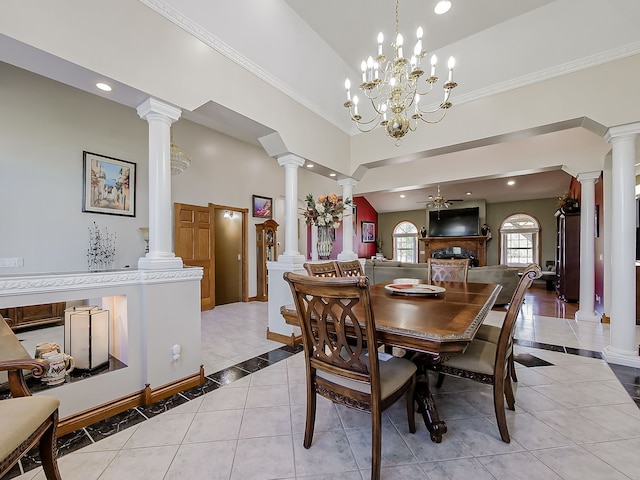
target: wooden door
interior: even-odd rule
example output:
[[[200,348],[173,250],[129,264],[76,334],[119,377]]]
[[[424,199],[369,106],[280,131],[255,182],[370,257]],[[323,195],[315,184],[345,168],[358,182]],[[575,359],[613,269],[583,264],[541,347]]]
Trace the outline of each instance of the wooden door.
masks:
[[[213,265],[213,229],[212,216],[209,207],[176,203],[174,203],[174,228],[175,250],[176,255],[182,258],[184,265],[203,267],[203,277],[201,281],[201,310],[206,310],[214,308],[215,302],[215,281]]]

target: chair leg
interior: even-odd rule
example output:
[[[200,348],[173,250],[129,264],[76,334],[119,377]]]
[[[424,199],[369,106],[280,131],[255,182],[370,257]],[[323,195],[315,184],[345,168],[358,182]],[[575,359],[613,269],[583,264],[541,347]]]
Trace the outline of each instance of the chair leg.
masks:
[[[506,418],[504,400],[505,396],[504,385],[504,378],[494,378],[493,390],[494,404],[496,419],[502,440],[507,443],[510,443],[510,438]]]
[[[508,359],[509,369],[512,381],[514,382],[518,382],[515,366],[514,360],[514,356],[513,351],[512,352]]]
[[[47,480],[61,480],[56,458],[56,435],[55,435],[58,418],[58,414],[56,410],[51,418],[52,423],[39,440],[39,452],[42,463],[42,466]]]
[[[308,370],[307,372],[307,394],[306,417],[305,434],[303,444],[304,448],[308,449],[311,445],[314,432],[316,409],[316,395],[314,385],[314,380],[311,375],[315,378],[315,374],[311,374]]]
[[[382,427],[381,414],[379,408],[374,408],[375,411],[371,411],[372,421],[372,459],[371,480],[380,480],[381,462]]]
[[[515,410],[515,398],[511,381],[509,375],[507,375],[504,382],[504,392],[506,399],[507,407],[511,410]]]
[[[410,433],[415,433],[416,429],[415,414],[413,406],[414,406],[414,395],[416,383],[416,378],[414,377],[411,385],[405,394],[406,396],[407,412],[409,428]]]
[[[438,373],[438,376],[436,384],[436,388],[440,388],[444,382],[445,376],[443,373]]]

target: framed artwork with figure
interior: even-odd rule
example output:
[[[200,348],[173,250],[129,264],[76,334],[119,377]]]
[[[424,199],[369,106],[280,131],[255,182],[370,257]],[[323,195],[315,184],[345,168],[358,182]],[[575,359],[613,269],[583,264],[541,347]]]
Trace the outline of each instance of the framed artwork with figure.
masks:
[[[375,243],[375,223],[373,222],[361,221],[362,243]]]
[[[83,212],[108,214],[135,217],[136,173],[136,164],[131,162],[84,151],[83,156],[84,167],[83,172]]]
[[[252,195],[252,207],[253,217],[261,218],[265,218],[269,219],[272,218],[272,198],[256,195]]]

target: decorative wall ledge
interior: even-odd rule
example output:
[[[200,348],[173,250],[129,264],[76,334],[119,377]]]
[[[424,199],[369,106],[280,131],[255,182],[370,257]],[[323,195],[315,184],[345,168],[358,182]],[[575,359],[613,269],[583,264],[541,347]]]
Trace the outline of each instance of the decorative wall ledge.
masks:
[[[133,269],[87,272],[69,272],[53,273],[21,274],[0,277],[0,298],[5,297],[59,291],[70,291],[92,289],[99,287],[106,287],[156,283],[173,283],[183,281],[201,280],[204,271],[199,267],[186,267],[181,269],[161,270],[139,270]]]

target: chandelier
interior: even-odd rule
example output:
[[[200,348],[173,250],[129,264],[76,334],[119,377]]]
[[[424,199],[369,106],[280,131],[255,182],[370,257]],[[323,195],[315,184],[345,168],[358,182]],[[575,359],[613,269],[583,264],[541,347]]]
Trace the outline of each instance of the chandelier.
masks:
[[[173,132],[171,132],[170,158],[171,164],[171,175],[177,175],[185,171],[189,167],[191,163],[191,159],[187,156],[185,152],[173,142]]]
[[[452,105],[450,101],[451,90],[458,85],[453,80],[454,57],[450,57],[448,63],[448,80],[443,85],[444,97],[439,106],[431,109],[423,109],[420,105],[421,97],[429,94],[439,79],[436,75],[437,56],[433,55],[430,61],[430,73],[423,83],[419,81],[425,73],[421,65],[426,53],[422,47],[423,29],[419,27],[416,34],[417,38],[411,59],[405,58],[403,50],[404,42],[403,37],[399,32],[399,0],[396,0],[395,14],[396,38],[391,45],[393,49],[393,59],[388,59],[383,53],[383,33],[378,33],[377,58],[370,57],[361,63],[362,81],[359,86],[366,98],[370,101],[373,111],[371,118],[365,119],[358,112],[358,95],[351,96],[351,83],[348,78],[345,82],[347,101],[343,104],[349,111],[351,118],[361,132],[369,132],[379,125],[383,125],[387,134],[396,139],[396,146],[400,145],[402,137],[410,130],[415,132],[419,120],[428,123],[439,123]]]

